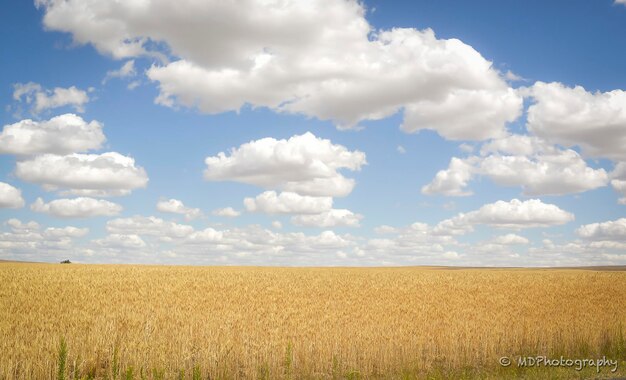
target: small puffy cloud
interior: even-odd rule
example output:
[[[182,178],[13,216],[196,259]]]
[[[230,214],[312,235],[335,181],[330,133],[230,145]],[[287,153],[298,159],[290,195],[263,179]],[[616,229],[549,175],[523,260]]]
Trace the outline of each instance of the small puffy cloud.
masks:
[[[211,243],[216,244],[223,243],[224,232],[216,230],[212,228],[207,228],[200,231],[195,231],[185,238],[184,243],[187,244],[204,244]]]
[[[543,154],[532,157],[492,155],[483,159],[479,168],[480,173],[489,177],[497,184],[505,186],[520,186],[524,194],[529,196],[546,195],[559,195],[583,192],[606,186],[608,182],[608,175],[604,169],[594,169],[588,166],[578,153],[570,149],[553,153]]]
[[[626,162],[620,162],[615,165],[614,170],[610,174],[611,180],[611,184],[614,190],[618,192],[624,196],[617,201],[621,204],[626,206]]]
[[[448,168],[437,173],[432,182],[422,188],[423,194],[441,194],[451,196],[468,195],[472,193],[466,189],[470,180],[475,176],[485,176],[502,186],[520,186],[524,195],[534,196],[543,195],[559,195],[583,192],[608,185],[609,178],[605,170],[591,168],[577,152],[571,149],[561,149],[535,137],[520,135],[511,135],[501,139],[496,139],[484,144],[480,151],[480,156],[471,156],[464,159],[453,157]]]
[[[0,232],[0,254],[20,260],[40,260],[44,257],[50,255],[54,256],[56,260],[61,253],[65,255],[74,249],[73,239],[85,236],[90,231],[86,228],[80,228],[69,226],[42,229],[39,224],[33,221],[25,222],[15,219],[10,219],[4,224],[9,227],[9,232]]]
[[[39,224],[36,221],[24,222],[14,218],[11,218],[4,223],[8,225],[13,233],[23,234],[39,230],[40,228]]]
[[[0,153],[22,155],[30,155],[46,153],[61,154],[75,153],[100,148],[106,139],[102,131],[102,125],[96,121],[87,122],[75,114],[64,114],[45,121],[35,121],[27,119],[5,126],[0,134]]]
[[[89,231],[89,228],[79,228],[71,226],[66,226],[68,227],[56,228],[51,227],[47,228],[44,232],[44,236],[48,237],[57,238],[77,238],[81,237],[86,236]]]
[[[144,169],[135,165],[135,159],[113,152],[100,154],[73,154],[64,156],[48,154],[38,156],[17,162],[15,173],[22,180],[43,185],[46,190],[69,189],[70,193],[86,196],[121,195],[135,189],[145,187],[148,182],[148,178]]]
[[[531,132],[549,141],[568,146],[580,146],[585,154],[595,157],[602,157],[617,160],[626,160],[626,91],[620,90],[615,90],[607,92],[589,92],[580,86],[571,88],[559,83],[548,83],[538,82],[526,91],[536,101],[528,108],[527,129]]]
[[[142,84],[141,83],[141,82],[137,80],[135,80],[128,84],[127,87],[129,90],[133,90]]]
[[[495,237],[491,242],[494,244],[505,245],[522,245],[529,244],[530,242],[527,238],[514,234],[510,233],[508,234],[507,234]]]
[[[511,82],[525,81],[526,79],[521,76],[516,74],[513,72],[509,70],[504,74],[505,79]]]
[[[388,234],[397,233],[398,231],[398,229],[394,227],[386,225],[382,225],[374,228],[374,232],[377,234]]]
[[[392,257],[398,257],[398,256],[415,258],[418,257],[427,257],[431,259],[439,257],[447,251],[446,245],[454,245],[458,244],[450,234],[441,234],[434,228],[424,223],[417,222],[405,227],[398,228],[387,226],[380,226],[374,230],[379,234],[386,234],[385,238],[377,238],[368,240],[366,244],[362,246],[364,253],[372,255],[388,255]]]
[[[442,258],[449,259],[457,259],[461,257],[457,252],[453,251],[447,251],[442,254],[441,255]]]
[[[95,240],[94,241],[97,245],[108,248],[117,248],[136,249],[146,247],[146,243],[140,236],[133,234],[110,234],[104,238]]]
[[[543,195],[559,195],[583,192],[608,185],[608,175],[604,169],[594,169],[588,166],[584,159],[575,151],[571,149],[561,149],[537,137],[521,135],[510,135],[504,138],[494,140],[484,145],[481,149],[481,158],[477,160],[478,164],[476,172],[489,177],[499,185],[508,186],[521,186],[524,194],[532,196]]]
[[[504,77],[477,50],[457,39],[438,39],[431,29],[394,28],[387,30],[374,30],[365,18],[367,12],[362,2],[312,0],[305,2],[290,0],[278,2],[246,2],[244,6],[221,2],[199,3],[192,1],[142,3],[142,7],[128,2],[73,1],[38,0],[37,5],[45,11],[43,22],[47,29],[70,33],[77,44],[91,44],[100,52],[120,59],[171,52],[171,59],[163,59],[164,64],[152,66],[147,72],[148,77],[159,84],[157,103],[168,106],[185,105],[209,113],[236,111],[245,105],[268,108],[277,112],[302,114],[324,120],[331,120],[340,128],[351,128],[366,120],[376,120],[404,111],[403,129],[412,132],[426,128],[433,129],[448,139],[482,139],[502,135],[507,122],[514,120],[522,110],[522,97],[509,87]]]
[[[622,194],[626,194],[626,180],[612,180],[611,183],[614,189]],[[623,197],[618,199],[618,203],[622,205],[626,205],[626,197]]]
[[[431,195],[438,194],[450,196],[467,196],[472,194],[472,192],[462,190],[467,187],[468,183],[472,177],[474,169],[471,164],[465,160],[453,157],[450,162],[448,169],[439,171],[430,183],[422,187],[421,192],[424,194]]]
[[[199,256],[206,258],[214,257],[219,254],[224,255],[224,259],[231,260],[244,259],[248,262],[257,263],[265,263],[272,262],[297,259],[310,264],[321,258],[327,259],[329,253],[336,253],[355,246],[354,238],[348,235],[339,235],[331,231],[324,231],[317,235],[307,235],[301,232],[283,233],[263,228],[257,225],[240,228],[218,230],[210,227],[202,230],[194,231],[179,239],[172,239],[173,249],[177,254]]]
[[[446,210],[450,211],[456,209],[457,206],[455,202],[453,201],[447,201],[449,202],[445,202],[442,206],[443,209]]]
[[[278,229],[282,229],[282,223],[279,221],[272,221],[271,226],[273,227],[271,228]]]
[[[122,207],[118,204],[104,200],[100,200],[92,198],[80,197],[72,199],[59,199],[46,203],[40,197],[30,206],[31,210],[52,215],[56,217],[65,218],[84,218],[98,216],[113,216],[118,214],[122,211]]]
[[[351,246],[354,244],[349,237],[336,234],[335,232],[329,230],[321,232],[319,235],[308,236],[300,234],[290,234],[283,238],[293,245],[295,243],[300,245],[300,249],[306,250],[307,245],[314,251],[319,249],[323,250],[327,249],[334,250]]]
[[[62,196],[96,197],[98,198],[107,197],[113,197],[126,196],[132,193],[132,189],[108,189],[104,190],[92,189],[70,189],[68,190],[59,190],[58,194]],[[44,189],[48,191],[52,191],[57,190],[57,187],[44,185]]]
[[[437,227],[442,231],[451,231],[454,235],[454,230],[461,234],[471,230],[474,225],[483,224],[498,228],[519,229],[537,227],[546,227],[564,224],[574,220],[574,215],[561,209],[557,206],[552,204],[546,204],[537,199],[532,199],[525,201],[521,201],[516,198],[508,202],[502,201],[484,205],[477,210],[466,213],[461,213],[454,217],[440,222]]]
[[[72,106],[76,112],[84,112],[84,106],[89,100],[88,93],[73,86],[66,88],[57,87],[52,90],[46,89],[36,83],[30,82],[25,84],[19,83],[15,84],[13,96],[14,100],[25,103],[30,106],[32,114],[38,114],[46,110],[66,106]]]
[[[167,213],[171,213],[184,215],[186,220],[190,220],[195,219],[201,216],[202,214],[201,210],[197,208],[191,208],[184,205],[182,201],[175,199],[170,199],[168,200],[162,200],[158,202],[156,207],[158,211]]]
[[[595,223],[583,225],[576,230],[577,234],[581,237],[588,240],[607,241],[626,241],[626,218],[621,218],[616,220],[599,223]]]
[[[320,197],[304,196],[291,192],[282,192],[278,194],[274,191],[267,191],[254,198],[244,198],[244,204],[247,211],[269,214],[318,214],[332,209],[333,199],[330,197]]]
[[[466,153],[470,153],[474,151],[475,147],[471,144],[465,143],[463,143],[459,145],[459,150]]]
[[[364,218],[362,215],[353,213],[352,211],[345,209],[331,209],[320,214],[306,215],[297,215],[291,218],[292,223],[299,226],[316,227],[326,228],[343,226],[348,227],[360,227],[360,220]]]
[[[41,246],[40,242],[41,243],[44,238],[40,230],[38,229],[35,229],[26,231],[20,230],[14,230],[10,232],[0,234],[0,249],[24,248]],[[18,243],[16,244],[10,244],[12,243]],[[56,239],[50,239],[53,240],[58,240]]]
[[[615,0],[614,3],[615,4],[625,5],[626,7],[626,0]]]
[[[207,167],[204,173],[205,179],[212,181],[232,181],[251,184],[266,188],[282,190],[310,196],[345,196],[351,192],[355,184],[355,180],[346,178],[338,171],[339,169],[360,170],[361,166],[366,164],[365,154],[359,151],[350,151],[344,146],[332,144],[330,140],[319,138],[308,132],[302,135],[293,136],[287,140],[277,140],[271,137],[249,142],[231,150],[229,156],[221,151],[217,156],[207,157],[205,161]]]
[[[231,217],[229,218],[237,217],[241,215],[241,212],[236,210],[231,207],[227,207],[225,208],[217,209],[212,212],[213,215],[223,217]]]
[[[400,154],[406,154],[406,150],[402,145],[398,145],[397,148],[397,152]]]
[[[0,208],[20,208],[24,206],[25,202],[21,195],[21,191],[9,184],[0,181]]]
[[[106,227],[107,231],[112,234],[126,234],[147,235],[160,237],[181,238],[188,236],[195,231],[192,226],[166,221],[162,219],[151,216],[147,217],[143,216],[134,216],[129,218],[120,218],[111,220],[107,222]]]
[[[135,61],[134,60],[130,60],[126,62],[117,70],[108,71],[105,77],[102,82],[105,83],[109,80],[113,78],[127,78],[132,77],[136,75],[136,70],[134,65]]]

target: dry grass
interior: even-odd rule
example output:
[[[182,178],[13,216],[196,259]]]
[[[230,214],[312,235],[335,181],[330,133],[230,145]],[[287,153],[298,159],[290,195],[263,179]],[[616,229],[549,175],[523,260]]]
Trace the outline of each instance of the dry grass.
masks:
[[[454,270],[420,268],[267,268],[64,265],[1,263],[0,276],[0,379],[42,379],[66,377],[127,378],[178,378],[183,370],[186,378],[335,378],[494,377],[529,376],[533,370],[500,369],[496,360],[503,355],[564,355],[575,358],[594,358],[600,355],[626,360],[620,328],[626,325],[626,272],[575,270],[474,269]],[[59,372],[62,341],[66,341],[65,367]],[[577,376],[575,369],[558,372],[566,378]]]

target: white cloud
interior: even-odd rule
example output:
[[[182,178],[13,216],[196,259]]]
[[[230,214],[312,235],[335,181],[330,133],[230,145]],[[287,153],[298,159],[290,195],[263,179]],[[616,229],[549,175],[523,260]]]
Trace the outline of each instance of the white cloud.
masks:
[[[13,233],[20,234],[26,234],[41,229],[38,223],[34,221],[27,222],[25,223],[15,218],[11,218],[4,223],[11,228]]]
[[[618,200],[618,204],[626,205],[626,162],[620,162],[615,165],[614,170],[610,174],[611,180],[611,184],[615,191],[620,193],[624,196]]]
[[[466,220],[461,218],[464,214],[459,214],[458,216],[448,219],[439,222],[432,230],[432,234],[439,236],[456,236],[463,235],[469,232],[473,231],[473,225]]]
[[[619,192],[623,194],[626,194],[626,180],[612,180],[611,183],[614,189]],[[618,203],[624,205],[626,205],[626,197],[623,197],[618,199]]]
[[[308,132],[302,135],[293,136],[287,140],[277,140],[273,138],[266,138],[249,142],[231,150],[229,156],[221,151],[217,156],[207,157],[205,161],[207,168],[204,172],[205,179],[213,181],[232,181],[257,185],[266,188],[271,188],[313,196],[345,196],[351,192],[355,184],[354,180],[346,178],[337,170],[344,168],[350,170],[360,170],[361,166],[366,164],[365,154],[359,151],[350,151],[344,146],[332,144],[330,140],[319,138]]]
[[[162,52],[150,48],[164,43],[172,54],[173,62],[150,68],[146,74],[159,84],[160,92],[156,102],[170,106],[180,104],[211,113],[238,110],[247,103],[255,107],[267,107],[279,112],[297,113],[333,121],[341,128],[355,127],[360,121],[380,119],[405,109],[404,130],[413,132],[425,128],[436,129],[443,137],[457,139],[480,139],[502,135],[506,123],[519,116],[522,106],[521,97],[510,88],[497,70],[473,48],[456,39],[437,39],[433,31],[402,28],[374,31],[366,20],[364,6],[356,1],[299,1],[263,2],[245,1],[236,5],[222,2],[150,2],[139,5],[132,2],[66,1],[38,0],[37,4],[45,9],[44,24],[48,29],[69,32],[77,43],[91,43],[102,53],[121,59]]]
[[[224,217],[228,217],[232,218],[233,217],[237,217],[241,215],[241,212],[236,210],[231,207],[227,207],[225,208],[217,209],[212,212],[213,215],[218,216]]]
[[[133,90],[142,84],[141,83],[141,82],[137,80],[135,80],[128,84],[127,87],[129,90]]]
[[[376,229],[376,233],[388,235],[383,239],[377,238],[368,240],[366,244],[362,246],[363,254],[367,256],[389,257],[394,262],[399,256],[409,260],[422,259],[426,258],[429,263],[437,262],[438,258],[446,258],[442,256],[447,251],[452,251],[446,246],[458,244],[451,235],[441,234],[428,224],[416,222],[407,227],[397,228],[389,226],[381,226]],[[447,258],[454,258],[452,254]]]
[[[452,201],[447,201],[449,202],[445,202],[442,206],[443,209],[448,211],[456,209],[457,205],[456,206],[456,202]]]
[[[44,232],[44,236],[54,238],[77,238],[85,236],[88,234],[89,230],[88,228],[79,228],[71,226],[60,228],[55,228],[51,227],[46,229]]]
[[[446,259],[456,259],[460,257],[461,255],[454,251],[446,251],[440,256]]]
[[[397,147],[397,152],[400,154],[406,154],[406,150],[403,146],[399,145]]]
[[[626,0],[615,0],[614,3],[615,4],[617,4],[626,5]]]
[[[342,252],[346,249],[355,247],[355,239],[348,235],[339,235],[331,231],[324,231],[317,235],[306,235],[300,232],[292,233],[281,233],[262,228],[258,224],[241,228],[218,230],[211,227],[196,231],[192,229],[174,239],[167,240],[174,246],[169,253],[189,257],[199,257],[206,259],[219,257],[221,262],[242,259],[250,263],[275,263],[278,258],[283,263],[298,260],[303,263],[313,264],[322,259],[327,263],[329,258],[327,254]],[[133,227],[127,234],[158,236],[165,229],[161,226],[152,226],[151,228],[139,230]],[[117,231],[109,230],[113,234],[119,234]],[[141,217],[146,219],[150,217]]]
[[[595,223],[583,225],[576,230],[577,234],[584,239],[604,241],[626,241],[626,218],[621,218],[616,220],[599,223]]]
[[[389,234],[398,232],[398,230],[394,227],[386,225],[382,225],[374,228],[374,232],[377,234]]]
[[[561,266],[566,265],[570,266],[595,265],[622,265],[626,264],[626,255],[623,254],[625,246],[621,242],[607,241],[587,241],[575,240],[577,241],[568,242],[561,244],[549,244],[542,247],[532,247],[528,249],[528,253],[531,259],[539,265],[544,266]]]
[[[468,184],[472,176],[474,169],[468,161],[453,157],[450,162],[448,169],[439,171],[430,183],[422,187],[421,192],[428,195],[440,194],[450,196],[468,196],[472,194],[472,192],[463,190]]]
[[[17,162],[15,174],[21,179],[30,182],[41,184],[48,190],[56,190],[60,188],[69,189],[71,193],[88,196],[94,193],[101,195],[105,194],[116,195],[123,194],[132,190],[146,186],[148,179],[144,169],[135,165],[134,159],[114,152],[99,154],[74,154],[63,156],[48,154],[38,156]]]
[[[223,244],[224,233],[222,231],[218,231],[212,228],[207,228],[201,231],[196,231],[187,236],[184,241],[185,244],[205,244],[209,243],[218,244]]]
[[[506,124],[514,121],[521,115],[522,107],[522,99],[515,90],[503,88],[496,90],[490,88],[486,90],[471,90],[461,89],[449,92],[444,100],[430,100],[414,103],[407,106],[405,110],[405,119],[401,127],[405,132],[414,132],[424,129],[436,130],[442,137],[451,140],[482,140],[504,136]]]
[[[291,218],[292,223],[299,226],[316,227],[321,227],[325,228],[342,226],[351,227],[360,227],[360,220],[364,218],[362,215],[354,213],[346,209],[331,209],[320,214],[306,215],[297,215]]]
[[[44,237],[54,239],[83,237],[89,232],[89,228],[81,228],[69,226],[64,227],[49,227],[44,230],[42,234],[35,237],[35,241]],[[11,233],[15,235],[20,235],[24,237],[29,237],[36,236],[33,234],[40,234],[41,230],[39,223],[32,221],[25,223],[18,219],[12,218],[3,223],[11,228]]]
[[[0,232],[0,254],[6,257],[19,260],[29,260],[38,261],[51,256],[56,260],[61,255],[65,255],[73,251],[74,246],[73,239],[85,236],[90,231],[86,228],[80,228],[69,226],[65,227],[49,228],[42,230],[39,224],[33,221],[25,222],[15,219],[10,219],[4,224],[9,227],[10,231],[6,232]]]
[[[530,244],[526,238],[513,234],[506,234],[475,243],[463,243],[425,223],[417,223],[404,227],[385,227],[378,230],[387,234],[384,239],[363,239],[346,234],[340,235],[332,231],[324,231],[313,236],[298,232],[282,232],[263,228],[257,225],[222,230],[210,227],[198,230],[190,226],[180,225],[152,217],[135,216],[131,218],[116,219],[107,225],[109,236],[91,241],[90,245],[80,245],[72,240],[85,236],[89,230],[73,227],[43,229],[35,222],[24,222],[14,219],[5,222],[10,232],[0,232],[0,257],[6,258],[40,260],[44,257],[55,261],[64,258],[80,261],[164,262],[181,262],[204,264],[291,265],[390,265],[449,265],[478,266],[485,265],[528,266],[601,265],[626,263],[626,256],[622,254],[626,246],[626,236],[617,228],[591,228],[593,236],[562,244],[556,244],[548,240],[541,246]],[[610,223],[621,223],[624,230],[626,221],[619,220]]]
[[[45,121],[35,121],[27,119],[5,126],[0,134],[0,153],[22,155],[29,155],[45,153],[60,154],[67,154],[96,149],[100,148],[106,139],[102,131],[102,125],[95,120],[88,123],[79,116],[72,114],[64,114]]]
[[[126,234],[147,235],[160,237],[183,238],[194,232],[193,226],[179,224],[151,216],[150,217],[140,216],[134,216],[129,218],[120,218],[111,220],[107,222],[106,227],[107,231],[112,234]]]
[[[102,82],[105,83],[109,80],[113,78],[127,78],[135,76],[136,72],[134,64],[136,62],[133,60],[129,60],[124,63],[120,69],[116,70],[108,71],[105,77]]]
[[[104,247],[113,248],[119,248],[136,249],[146,247],[146,243],[140,236],[133,234],[111,234],[102,239],[94,240],[94,243]]]
[[[483,144],[480,150],[480,156],[487,156],[490,154],[500,154],[510,156],[528,156],[547,151],[555,151],[556,149],[546,142],[539,138],[532,136],[515,134],[511,134],[501,138],[491,140]]]
[[[521,76],[516,74],[513,72],[509,70],[504,74],[504,76],[507,80],[512,82],[525,81],[526,79]]]
[[[530,243],[529,239],[526,238],[515,234],[510,233],[508,234],[502,235],[495,237],[497,238],[492,239],[492,243],[502,245],[523,245],[528,244]]]
[[[462,152],[469,153],[473,152],[475,147],[471,144],[465,143],[463,143],[459,145],[459,148]]]
[[[541,195],[559,195],[582,192],[605,186],[608,182],[608,175],[604,169],[594,169],[588,166],[584,159],[575,151],[571,149],[561,149],[537,137],[521,135],[510,135],[505,138],[494,140],[484,145],[481,149],[481,158],[477,169],[478,173],[489,177],[499,185],[508,186],[521,186],[524,194],[532,196]]]
[[[84,218],[98,216],[113,216],[119,214],[123,208],[118,204],[104,200],[82,197],[71,199],[59,199],[46,203],[40,197],[29,207],[36,212],[46,213],[56,217],[65,218]]]
[[[492,155],[483,159],[479,169],[480,173],[489,177],[497,184],[505,186],[520,186],[524,194],[532,196],[543,195],[559,195],[582,192],[605,186],[608,182],[608,177],[605,169],[594,169],[588,166],[578,153],[570,149],[553,153],[537,155],[533,157]]]
[[[248,212],[256,212],[268,214],[318,214],[322,212],[332,209],[333,199],[330,197],[320,197],[304,196],[291,192],[282,192],[278,194],[274,191],[267,191],[253,198],[244,198],[244,204]]]
[[[73,86],[66,88],[57,87],[52,90],[46,89],[36,83],[30,82],[25,84],[19,83],[15,84],[13,96],[14,100],[25,103],[30,106],[30,109],[33,114],[37,114],[46,110],[66,106],[72,106],[76,112],[84,112],[84,106],[89,100],[88,93]]]
[[[0,181],[0,208],[20,208],[24,206],[24,200],[19,189],[14,187],[9,184]]]
[[[197,218],[201,216],[202,214],[201,210],[197,208],[191,208],[184,205],[182,201],[175,199],[170,199],[168,200],[162,200],[158,202],[156,207],[158,211],[168,213],[172,213],[184,215],[186,220],[192,220]]]
[[[108,189],[104,190],[90,189],[70,189],[68,190],[59,190],[58,194],[62,196],[94,197],[98,198],[107,197],[113,197],[126,196],[132,193],[132,189]],[[50,191],[57,190],[57,187],[54,186],[44,185],[44,189]]]
[[[560,149],[534,137],[519,135],[511,135],[504,138],[493,140],[483,145],[480,151],[481,156],[473,156],[463,159],[453,157],[448,168],[438,172],[432,182],[422,188],[423,194],[441,194],[451,196],[460,196],[472,194],[466,188],[473,177],[478,175],[487,176],[497,184],[503,186],[520,186],[524,195],[534,196],[543,195],[559,195],[583,192],[608,185],[608,176],[605,170],[591,168],[577,152],[571,149]]]
[[[483,224],[499,228],[519,229],[537,227],[545,227],[564,224],[574,220],[574,215],[561,209],[557,206],[552,204],[546,204],[537,199],[532,199],[525,201],[521,201],[516,198],[508,202],[501,201],[485,205],[477,210],[466,213],[461,213],[454,217],[440,222],[437,226],[441,232],[448,231],[460,233],[464,233],[471,230],[474,225]]]
[[[579,86],[572,88],[567,87],[560,83],[548,83],[538,82],[526,91],[536,102],[528,108],[527,129],[533,133],[550,141],[568,146],[580,146],[585,154],[596,157],[603,157],[616,160],[626,160],[626,92],[621,90],[591,93]]]
[[[278,229],[282,229],[282,223],[279,221],[272,221],[271,226],[273,227],[271,228]]]

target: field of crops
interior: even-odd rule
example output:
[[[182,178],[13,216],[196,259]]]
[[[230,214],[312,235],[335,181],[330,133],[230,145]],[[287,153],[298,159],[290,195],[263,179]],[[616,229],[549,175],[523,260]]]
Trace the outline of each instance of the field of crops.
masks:
[[[579,372],[573,368],[533,368],[501,367],[498,359],[504,356],[542,355],[571,358],[596,358],[604,356],[620,361],[618,372],[611,373],[609,366],[600,370],[603,378],[624,374],[626,354],[622,326],[626,326],[626,271],[495,269],[383,268],[283,268],[81,265],[0,263],[0,379],[147,378],[245,378],[290,379],[313,378],[354,378],[543,377],[547,374],[568,379],[585,374],[596,376],[596,367]]]

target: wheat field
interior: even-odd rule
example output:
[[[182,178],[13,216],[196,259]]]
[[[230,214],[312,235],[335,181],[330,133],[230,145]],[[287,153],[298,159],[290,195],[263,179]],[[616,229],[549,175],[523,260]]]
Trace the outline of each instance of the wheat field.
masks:
[[[566,270],[406,268],[288,268],[155,266],[0,263],[0,379],[64,379],[85,378],[128,379],[186,378],[190,379],[413,378],[488,378],[542,376],[546,373],[498,366],[498,357],[522,355],[564,355],[575,358],[594,358],[602,355],[621,360],[618,372],[624,374],[625,347],[622,326],[626,326],[626,271]],[[584,374],[571,368],[550,370],[552,375],[570,378]],[[615,375],[603,369],[604,376]]]

